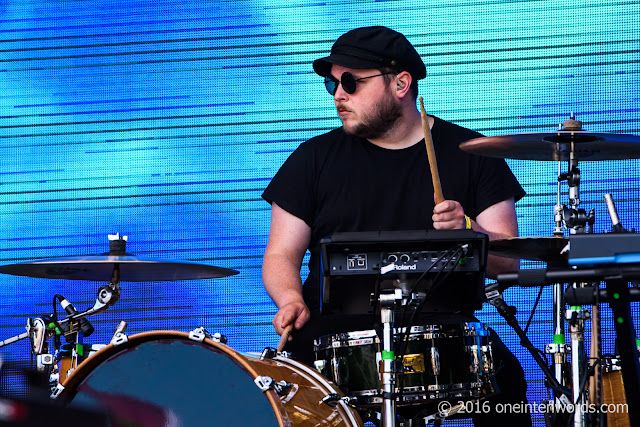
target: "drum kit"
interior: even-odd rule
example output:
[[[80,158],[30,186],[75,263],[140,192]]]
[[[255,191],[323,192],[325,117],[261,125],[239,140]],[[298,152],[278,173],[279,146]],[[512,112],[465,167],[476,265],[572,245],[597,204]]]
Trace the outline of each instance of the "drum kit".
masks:
[[[52,399],[65,406],[89,408],[106,413],[121,424],[152,425],[202,425],[203,416],[216,425],[237,425],[240,416],[244,425],[317,426],[359,426],[367,419],[385,427],[439,423],[457,414],[466,404],[484,401],[496,392],[492,348],[487,327],[480,322],[411,326],[406,329],[393,329],[393,308],[404,296],[392,295],[390,305],[380,298],[383,333],[373,329],[319,337],[315,344],[316,362],[312,368],[294,360],[285,352],[267,347],[260,355],[239,353],[226,344],[226,337],[198,328],[188,332],[156,331],[125,335],[126,323],[121,322],[108,345],[84,345],[81,338],[94,332],[87,318],[102,312],[119,300],[121,281],[162,281],[208,279],[235,275],[238,271],[190,262],[160,260],[138,257],[126,252],[126,236],[109,236],[110,252],[93,256],[46,259],[1,266],[0,273],[40,278],[101,281],[108,283],[100,287],[94,306],[80,313],[63,296],[55,295],[68,316],[59,320],[57,314],[28,320],[25,333],[0,342],[0,347],[28,338],[39,372],[48,376]],[[549,269],[568,267],[570,238],[563,236],[567,229],[570,236],[592,233],[595,216],[593,210],[588,213],[579,207],[580,172],[577,161],[630,159],[640,157],[640,136],[585,132],[572,114],[559,131],[480,138],[462,143],[461,149],[473,154],[505,158],[558,162],[558,185],[553,236],[513,238],[489,242],[489,252],[498,256],[546,262]],[[598,316],[576,305],[565,311],[565,281],[553,283],[554,339],[544,350],[553,357],[553,372],[537,352],[532,351],[558,401],[576,404],[601,402],[603,392],[589,398],[587,388],[602,389],[601,378],[588,387],[589,368],[617,365],[617,360],[602,358],[599,339],[592,343],[592,357],[584,357],[584,322],[591,317],[593,333],[600,329]],[[567,426],[605,425],[601,417],[576,409]],[[501,298],[500,276],[497,284],[487,292],[487,298],[506,318],[510,314]],[[437,408],[420,419],[398,419],[397,414],[418,412],[419,407]],[[615,231],[622,231],[611,197],[606,198]],[[561,186],[565,181],[569,187],[569,204],[561,204]],[[564,343],[564,324],[569,318],[571,345]],[[47,341],[62,334],[69,344],[61,346],[58,338],[51,347]],[[444,401],[459,403],[443,412],[437,404]],[[568,287],[574,290],[588,285],[577,280]],[[623,357],[638,357],[637,350],[624,352]],[[400,361],[393,354],[402,345]],[[518,326],[511,316],[508,322],[515,330]],[[568,162],[567,172],[562,171],[562,162]],[[634,413],[629,407],[629,418],[635,422]]]

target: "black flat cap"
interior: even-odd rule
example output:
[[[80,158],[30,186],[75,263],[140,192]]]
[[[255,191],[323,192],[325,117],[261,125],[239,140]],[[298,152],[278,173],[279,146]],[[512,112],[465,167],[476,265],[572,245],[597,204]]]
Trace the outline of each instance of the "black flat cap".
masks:
[[[332,47],[330,56],[318,59],[313,62],[313,68],[316,73],[324,77],[329,76],[332,64],[355,69],[376,69],[387,67],[400,71],[408,71],[416,81],[426,77],[426,68],[418,53],[405,36],[400,33],[383,26],[373,26],[353,29],[339,37]]]

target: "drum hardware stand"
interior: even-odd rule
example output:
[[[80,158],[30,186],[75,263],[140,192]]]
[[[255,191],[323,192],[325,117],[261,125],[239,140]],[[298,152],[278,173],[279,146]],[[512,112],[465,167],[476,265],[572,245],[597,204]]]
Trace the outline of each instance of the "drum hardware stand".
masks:
[[[584,396],[584,388],[581,382],[585,360],[584,331],[584,321],[590,317],[590,311],[582,309],[582,306],[571,306],[566,312],[566,318],[570,326],[571,344],[571,372],[574,409],[574,426],[584,426],[586,421],[582,403],[585,403]]]
[[[584,271],[585,275],[594,275],[593,279],[606,281],[606,289],[600,289],[596,287],[572,289],[571,293],[567,295],[568,302],[572,304],[592,304],[597,300],[608,303],[613,312],[613,318],[620,355],[625,393],[627,400],[630,425],[640,425],[640,381],[640,365],[639,354],[636,342],[636,336],[631,315],[629,302],[640,300],[640,291],[636,288],[629,288],[628,280],[637,277],[637,273],[632,272],[628,275],[624,274],[624,266],[621,272],[619,267],[614,267],[609,274],[604,274],[597,269]]]
[[[574,401],[577,405],[574,419],[576,427],[584,425],[584,414],[579,413],[581,407],[579,404],[582,400],[581,388],[579,386],[584,359],[584,319],[588,318],[589,312],[579,307],[573,307],[566,312],[566,318],[571,324],[571,345],[565,345],[564,322],[564,283],[553,283],[554,342],[545,346],[545,353],[553,354],[555,377],[560,384],[566,385],[563,369],[567,362],[567,353],[571,353],[571,380],[574,393]],[[558,237],[564,236],[562,226],[569,230],[570,234],[592,233],[595,220],[595,210],[591,209],[587,215],[585,209],[579,209],[580,202],[579,191],[581,175],[575,150],[574,134],[569,135],[571,147],[569,155],[567,172],[562,173],[562,162],[558,160],[557,200],[554,209],[555,228],[553,234]],[[583,123],[575,119],[575,114],[571,111],[570,118],[559,125],[559,130],[581,132]],[[564,180],[568,183],[569,204],[561,205],[561,184]]]
[[[565,343],[563,308],[563,283],[555,283],[553,286],[553,310],[554,314],[553,321],[554,332],[553,337],[553,343],[545,345],[545,353],[553,355],[554,374],[557,381],[562,385],[566,385],[565,381],[564,368],[566,364],[566,353],[571,351],[571,347]]]
[[[70,344],[77,344],[79,331],[87,329],[86,317],[100,313],[104,311],[118,300],[120,295],[120,289],[119,285],[120,273],[119,265],[115,263],[110,283],[99,288],[95,303],[93,307],[82,312],[78,312],[74,309],[68,310],[70,304],[65,306],[69,316],[59,321],[48,316],[41,318],[29,318],[26,327],[26,332],[0,342],[0,347],[28,338],[31,340],[31,352],[36,358],[37,371],[45,373],[49,371],[51,383],[59,382],[59,374],[55,369],[55,356],[49,352],[48,346],[45,341],[55,335],[58,328]],[[110,253],[124,253],[126,242],[126,236],[117,235],[109,235]],[[72,358],[77,358],[76,348],[72,345]]]
[[[612,296],[609,301],[609,305],[613,312],[613,316],[617,340],[619,344],[624,386],[628,404],[628,412],[631,425],[640,425],[640,407],[637,406],[640,402],[640,368],[639,353],[636,344],[636,337],[630,307],[630,292],[627,281],[622,277],[612,277],[606,280],[606,288],[608,295]]]
[[[511,327],[521,340],[521,345],[529,351],[545,375],[545,382],[555,393],[556,397],[562,404],[567,405],[571,404],[570,391],[560,383],[540,355],[538,351],[533,345],[519,325],[514,313],[515,308],[507,305],[504,301],[498,283],[487,285],[486,290],[487,301],[494,306],[502,317],[506,320],[507,324]]]
[[[394,347],[394,310],[398,302],[402,302],[403,296],[402,289],[396,289],[391,293],[381,293],[378,298],[381,311],[382,333],[382,344],[381,361],[379,366],[382,383],[382,395],[383,399],[382,410],[382,427],[394,427],[396,418],[395,407],[396,402],[395,397],[395,387],[397,379],[396,377]]]

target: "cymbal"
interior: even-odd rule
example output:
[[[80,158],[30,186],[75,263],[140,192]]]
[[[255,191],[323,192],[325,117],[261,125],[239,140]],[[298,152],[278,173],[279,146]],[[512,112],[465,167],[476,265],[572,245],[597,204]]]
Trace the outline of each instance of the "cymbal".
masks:
[[[555,132],[541,133],[529,133],[477,138],[461,143],[460,147],[463,151],[474,154],[491,157],[527,160],[560,161],[568,161],[572,152],[576,159],[584,161],[603,160],[616,160],[640,158],[640,136],[628,134],[594,133],[583,131],[576,131],[560,130]]]
[[[568,253],[561,254],[561,251],[569,244],[569,239],[564,237],[517,237],[513,238],[489,241],[489,253],[498,256],[510,258],[542,261],[554,266],[562,266],[568,264]]]
[[[236,270],[184,261],[171,261],[137,257],[131,254],[123,253],[107,253],[99,255],[35,260],[27,262],[1,266],[0,273],[40,278],[99,281],[107,282],[111,280],[115,266],[119,266],[120,273],[119,280],[135,282],[189,280],[198,279],[219,278],[239,274]]]

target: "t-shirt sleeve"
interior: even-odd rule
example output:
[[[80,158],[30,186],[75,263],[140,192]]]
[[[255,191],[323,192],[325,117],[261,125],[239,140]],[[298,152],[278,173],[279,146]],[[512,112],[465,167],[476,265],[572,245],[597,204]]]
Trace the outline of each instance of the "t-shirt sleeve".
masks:
[[[278,171],[262,194],[263,199],[270,203],[275,203],[286,211],[303,220],[307,225],[312,226],[315,206],[314,195],[314,172],[313,157],[309,143],[303,143],[292,153]]]
[[[476,206],[477,210],[476,215],[495,204],[513,197],[515,202],[519,200],[525,195],[525,192],[510,169],[508,165],[504,159],[493,158],[478,156],[475,159],[477,164],[475,176],[476,186]]]

